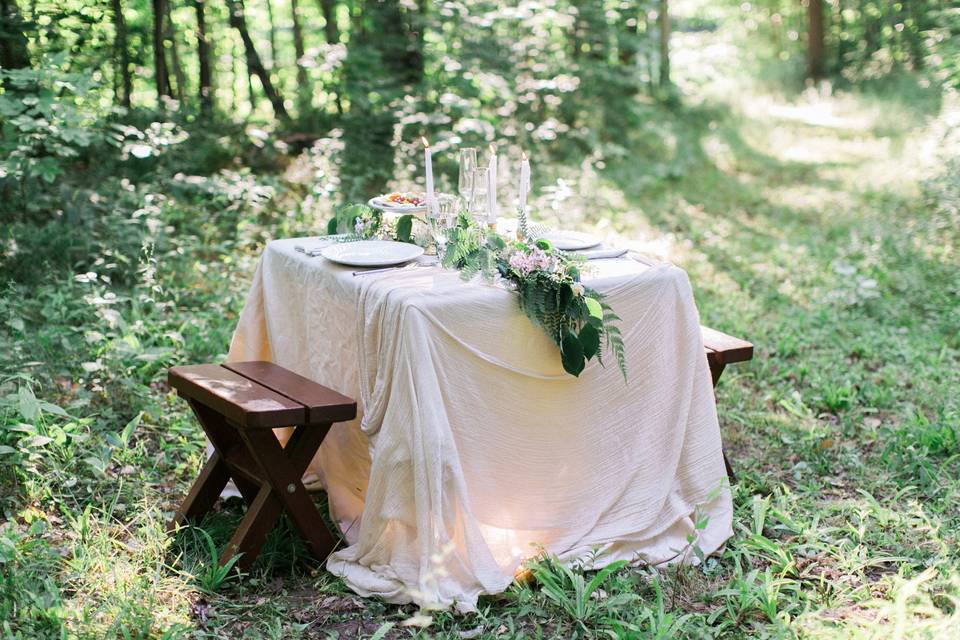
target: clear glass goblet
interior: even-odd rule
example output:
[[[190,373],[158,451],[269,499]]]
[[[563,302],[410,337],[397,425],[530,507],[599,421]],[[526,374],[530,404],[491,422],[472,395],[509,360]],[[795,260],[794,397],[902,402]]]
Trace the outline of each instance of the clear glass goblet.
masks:
[[[465,202],[469,203],[472,198],[475,185],[474,177],[474,173],[477,167],[477,148],[467,148],[460,149],[459,158],[458,192]]]
[[[447,194],[437,195],[437,206],[428,210],[428,224],[430,232],[438,258],[442,259],[445,253],[449,230],[455,225],[459,207],[458,197]]]

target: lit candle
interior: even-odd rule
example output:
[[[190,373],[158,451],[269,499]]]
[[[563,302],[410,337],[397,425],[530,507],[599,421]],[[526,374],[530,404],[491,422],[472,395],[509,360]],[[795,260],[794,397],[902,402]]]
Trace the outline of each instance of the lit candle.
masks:
[[[488,224],[492,225],[496,224],[498,216],[497,199],[497,156],[494,146],[491,144],[489,148],[491,153],[488,170],[488,196],[487,200],[488,212]]]
[[[528,158],[524,152],[522,155],[520,173],[519,198],[519,205],[521,210],[525,213],[527,208],[527,203],[528,191],[530,187],[530,166]]]
[[[424,146],[424,153],[426,180],[426,202],[428,209],[432,211],[434,207],[434,183],[432,165],[432,152],[429,143],[425,137],[420,137]]]

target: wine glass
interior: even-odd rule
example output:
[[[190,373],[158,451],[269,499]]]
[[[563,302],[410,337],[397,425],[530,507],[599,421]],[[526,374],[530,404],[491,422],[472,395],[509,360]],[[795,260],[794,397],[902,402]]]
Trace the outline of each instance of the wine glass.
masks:
[[[471,196],[468,207],[468,212],[478,223],[485,224],[488,217],[487,203],[488,199],[488,191],[487,176],[488,172],[487,167],[477,168],[472,172],[472,181],[473,187]]]
[[[459,170],[458,191],[464,202],[468,203],[471,201],[475,185],[474,180],[474,173],[477,167],[477,148],[464,148],[460,150],[459,159]]]
[[[446,194],[437,196],[437,207],[428,211],[428,225],[436,250],[436,254],[442,261],[445,251],[449,230],[454,226],[459,206],[458,199],[454,196]]]

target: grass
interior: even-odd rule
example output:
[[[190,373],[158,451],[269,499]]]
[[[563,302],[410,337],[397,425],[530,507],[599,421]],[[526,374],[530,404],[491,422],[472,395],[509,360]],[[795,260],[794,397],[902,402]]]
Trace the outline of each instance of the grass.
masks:
[[[463,616],[437,611],[429,628],[403,626],[417,611],[355,596],[307,555],[288,526],[273,536],[251,573],[217,572],[215,544],[224,543],[240,512],[231,502],[196,528],[166,537],[163,522],[198,470],[203,454],[201,434],[184,407],[162,383],[164,369],[174,363],[222,358],[264,238],[317,232],[323,217],[302,193],[298,160],[280,176],[236,174],[222,209],[207,209],[181,182],[131,195],[151,204],[144,216],[160,221],[140,254],[136,281],[116,283],[108,276],[119,255],[104,255],[91,274],[49,275],[37,285],[10,284],[0,298],[0,494],[5,521],[0,524],[0,636],[13,638],[192,637],[460,638],[879,637],[952,637],[960,625],[960,289],[960,140],[950,126],[956,98],[941,103],[909,77],[892,87],[849,93],[776,90],[730,71],[736,51],[719,33],[680,33],[677,50],[711,54],[678,63],[683,100],[670,110],[640,101],[638,110],[649,115],[645,128],[608,143],[583,166],[538,168],[592,199],[567,198],[562,215],[672,258],[690,272],[704,323],[756,342],[754,362],[728,370],[719,387],[719,410],[724,438],[738,473],[734,537],[723,553],[694,568],[618,567],[602,575],[566,570],[547,557],[534,568],[535,580],[481,601],[479,613]],[[543,206],[559,196],[544,189]]]

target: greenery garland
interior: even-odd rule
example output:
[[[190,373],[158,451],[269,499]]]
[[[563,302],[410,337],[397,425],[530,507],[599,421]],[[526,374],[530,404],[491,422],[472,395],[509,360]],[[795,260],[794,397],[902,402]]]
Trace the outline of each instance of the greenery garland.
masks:
[[[559,347],[564,370],[574,376],[579,376],[588,361],[595,357],[603,364],[602,355],[604,351],[612,352],[626,382],[627,375],[623,339],[617,323],[620,319],[603,299],[602,294],[580,283],[580,271],[584,261],[582,257],[557,251],[547,239],[508,241],[497,233],[480,228],[471,218],[461,215],[449,233],[449,240],[442,262],[443,266],[458,269],[463,279],[468,280],[478,275],[492,282],[498,275],[515,286],[520,306],[531,321],[540,326]]]
[[[559,348],[564,371],[577,377],[594,356],[603,365],[603,352],[612,353],[626,382],[627,376],[623,339],[617,323],[620,319],[603,299],[602,294],[580,283],[580,272],[584,261],[582,257],[556,250],[547,239],[509,241],[495,232],[482,228],[468,216],[460,215],[448,234],[448,244],[440,263],[445,267],[459,270],[464,281],[479,276],[491,282],[498,276],[515,285],[520,306],[531,321],[540,326]],[[380,238],[411,242],[413,215],[407,214],[388,221],[379,210],[361,204],[340,207],[328,225],[328,233],[351,233],[359,239]]]

